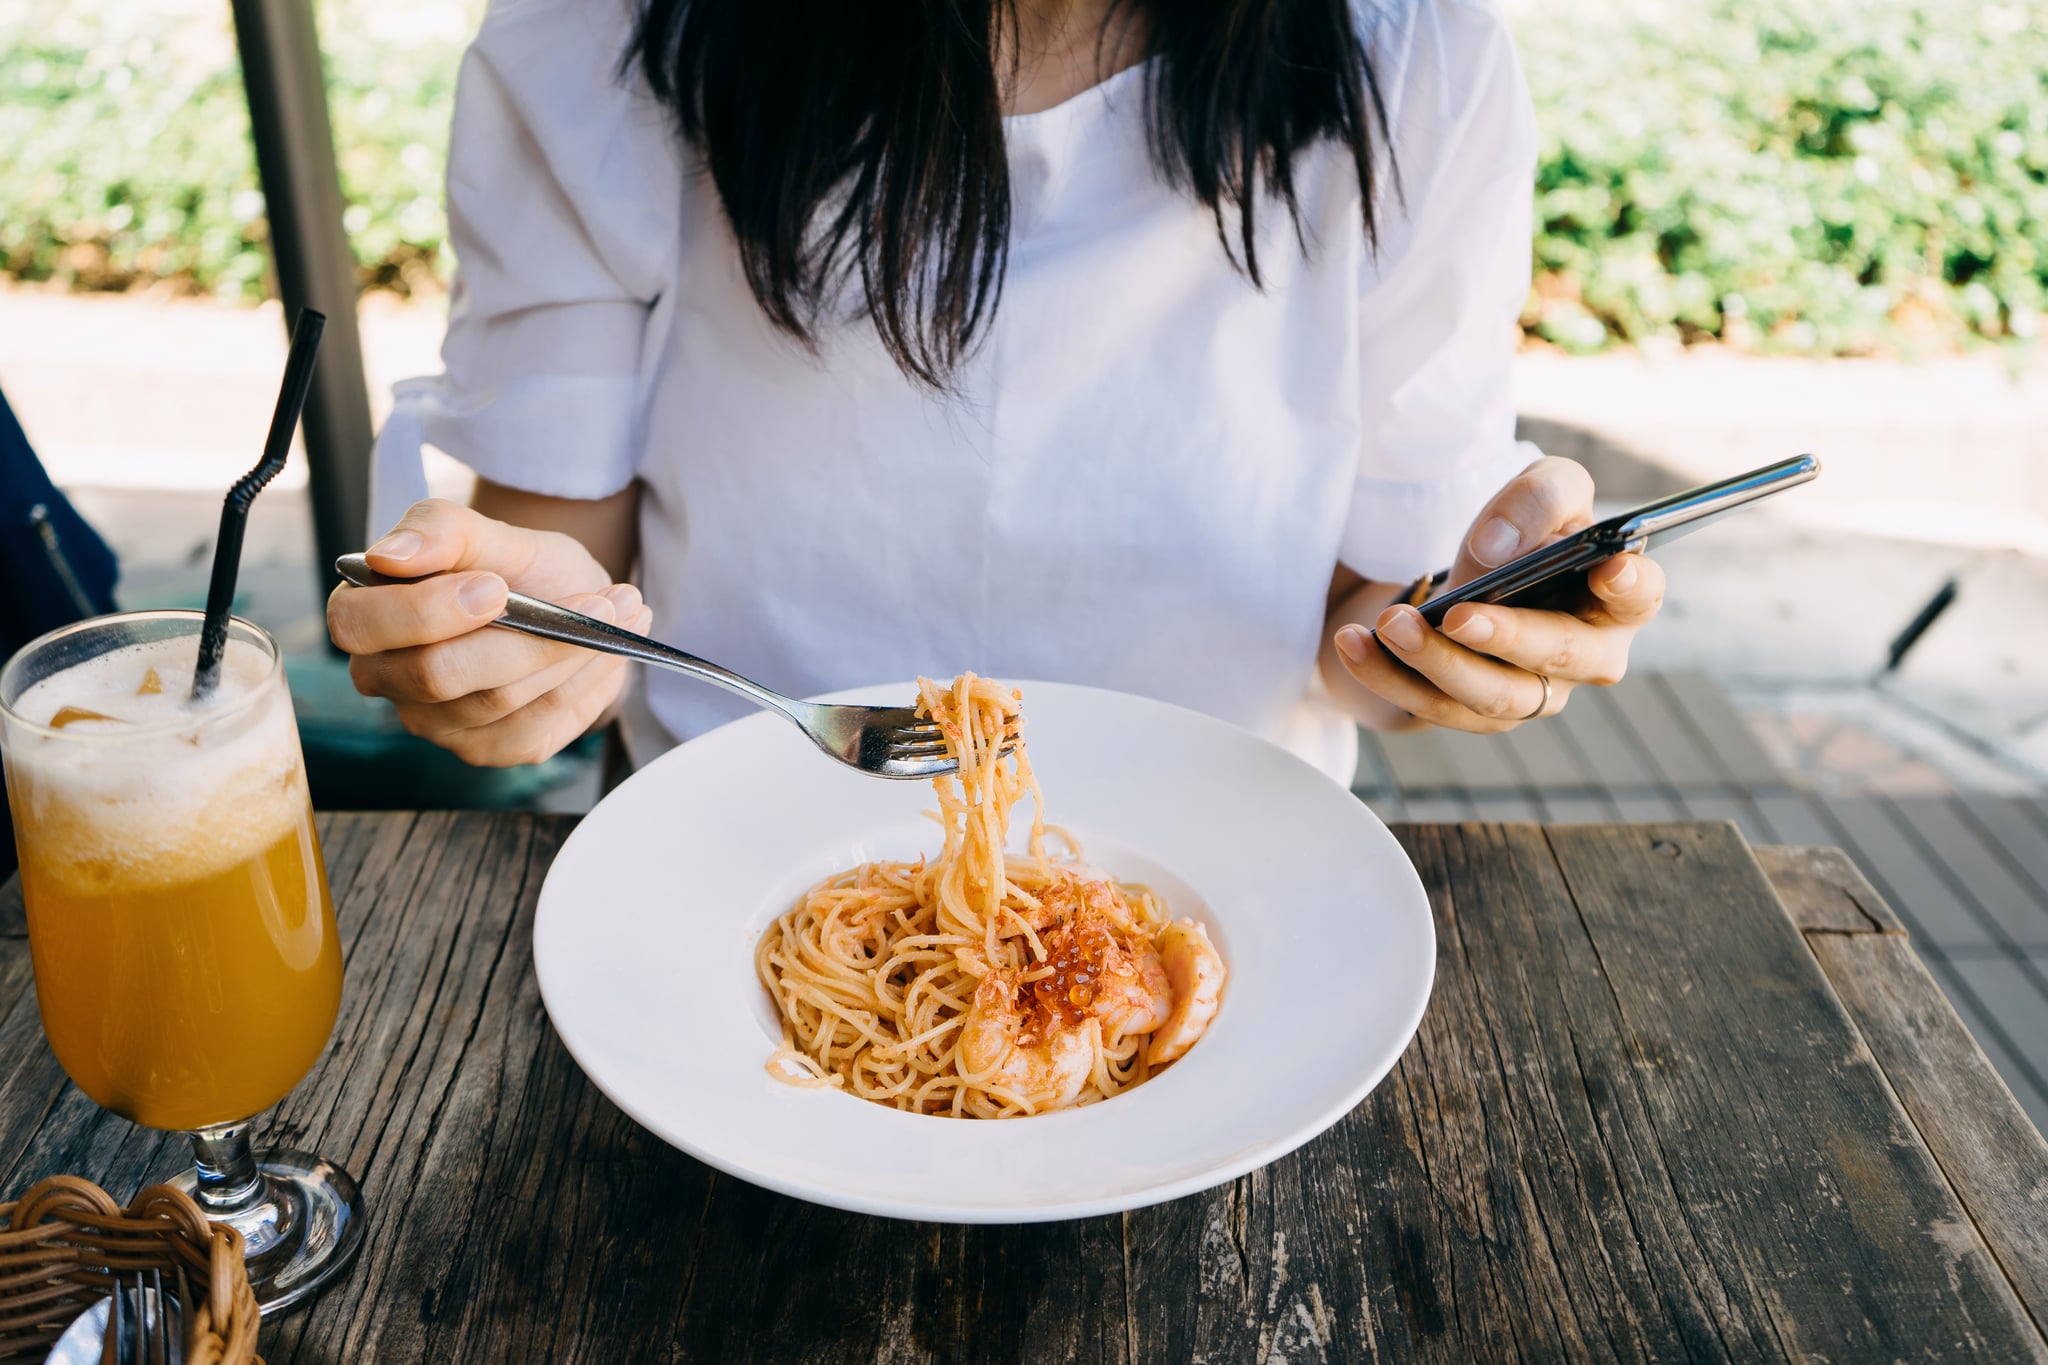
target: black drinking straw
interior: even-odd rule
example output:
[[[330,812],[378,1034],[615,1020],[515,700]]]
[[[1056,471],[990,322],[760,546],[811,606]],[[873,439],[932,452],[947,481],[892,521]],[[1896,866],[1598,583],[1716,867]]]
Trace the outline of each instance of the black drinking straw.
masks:
[[[248,514],[256,495],[283,467],[310,388],[315,362],[325,323],[324,313],[302,308],[292,331],[281,389],[260,462],[227,491],[222,512],[190,701],[203,702],[216,688],[227,639],[227,632]]]

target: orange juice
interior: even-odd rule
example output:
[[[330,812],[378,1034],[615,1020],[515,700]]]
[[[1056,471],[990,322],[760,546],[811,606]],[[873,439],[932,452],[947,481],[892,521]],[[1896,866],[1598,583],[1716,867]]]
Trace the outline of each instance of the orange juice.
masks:
[[[276,660],[245,640],[231,641],[219,692],[208,706],[187,703],[194,645],[189,637],[130,645],[40,680],[13,703],[6,758],[39,1004],[49,1043],[68,1074],[96,1103],[148,1127],[186,1130],[249,1118],[282,1098],[316,1062],[337,1016],[343,968],[290,705]]]

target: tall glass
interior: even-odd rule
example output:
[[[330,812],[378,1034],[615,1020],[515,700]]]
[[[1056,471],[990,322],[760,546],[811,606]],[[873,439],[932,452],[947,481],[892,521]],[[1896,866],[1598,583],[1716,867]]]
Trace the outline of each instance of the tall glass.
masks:
[[[354,1179],[328,1161],[296,1150],[251,1151],[250,1122],[304,1078],[323,1050],[337,1017],[342,981],[340,949],[288,691],[276,645],[259,627],[233,620],[219,687],[205,704],[188,702],[202,616],[196,612],[156,611],[100,617],[40,637],[0,670],[0,751],[13,815],[41,1018],[52,1050],[74,1082],[98,1104],[140,1125],[190,1133],[196,1166],[177,1180],[213,1219],[234,1225],[246,1237],[250,1278],[265,1315],[309,1296],[346,1266],[363,1241],[363,1208]]]

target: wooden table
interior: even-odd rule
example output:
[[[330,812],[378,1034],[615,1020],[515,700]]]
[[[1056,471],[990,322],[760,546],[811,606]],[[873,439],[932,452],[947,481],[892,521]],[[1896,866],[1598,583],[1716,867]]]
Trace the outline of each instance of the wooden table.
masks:
[[[1402,827],[1438,916],[1438,979],[1420,1035],[1389,1079],[1335,1129],[1273,1166],[1206,1194],[1123,1215],[1050,1225],[969,1228],[901,1223],[822,1210],[719,1176],[642,1131],[588,1085],[548,1027],[531,971],[529,922],[543,874],[572,821],[531,815],[339,815],[322,820],[349,966],[343,1012],[327,1057],[270,1121],[271,1136],[335,1156],[363,1179],[374,1220],[363,1260],[313,1308],[265,1327],[270,1361],[1031,1360],[1987,1359],[2048,1361],[2048,1153],[1916,959],[1890,911],[1836,852],[1747,846],[1730,824]],[[60,1170],[88,1174],[122,1197],[183,1164],[182,1143],[105,1116],[67,1083],[41,1039],[17,902],[0,910],[0,1196]]]

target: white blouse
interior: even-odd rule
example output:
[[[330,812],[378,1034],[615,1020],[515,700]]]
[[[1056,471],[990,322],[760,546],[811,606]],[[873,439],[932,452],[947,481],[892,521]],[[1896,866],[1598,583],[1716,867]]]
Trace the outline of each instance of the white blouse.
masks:
[[[1275,207],[1262,214],[1262,291],[1231,266],[1208,211],[1157,177],[1147,159],[1139,66],[1044,112],[1005,119],[1014,203],[1008,272],[991,331],[947,400],[917,390],[899,373],[864,320],[844,324],[812,355],[773,330],[748,291],[714,189],[651,96],[617,75],[630,36],[632,0],[495,0],[461,70],[448,179],[451,237],[460,260],[441,376],[403,382],[377,448],[373,535],[425,492],[418,449],[430,442],[492,481],[542,494],[592,500],[640,482],[641,582],[660,637],[792,695],[970,670],[1008,680],[1051,679],[1135,691],[1211,713],[1286,743],[1343,781],[1356,763],[1355,730],[1310,693],[1333,566],[1397,583],[1446,565],[1482,502],[1537,453],[1515,441],[1509,382],[1515,320],[1528,290],[1535,133],[1531,106],[1503,21],[1486,0],[1399,0],[1362,16],[1392,130],[1400,191],[1382,194],[1378,253],[1367,250],[1349,158],[1331,143],[1305,151],[1298,169],[1308,253]],[[746,704],[693,680],[654,672],[628,708],[627,743],[636,762],[744,712]]]

